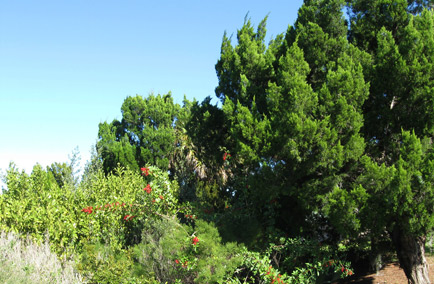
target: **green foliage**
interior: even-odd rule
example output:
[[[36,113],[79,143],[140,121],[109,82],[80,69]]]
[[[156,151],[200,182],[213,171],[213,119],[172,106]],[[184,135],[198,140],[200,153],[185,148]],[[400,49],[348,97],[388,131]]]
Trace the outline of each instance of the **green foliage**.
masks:
[[[140,235],[146,220],[174,216],[178,210],[177,205],[177,186],[175,182],[169,180],[168,173],[151,166],[147,168],[150,175],[142,177],[139,173],[120,168],[106,177],[102,171],[96,172],[73,190],[66,184],[61,190],[50,171],[44,171],[40,166],[36,166],[30,176],[11,167],[8,172],[6,178],[8,190],[0,196],[0,217],[2,229],[24,233],[37,240],[41,240],[47,232],[54,251],[60,255],[70,255],[74,252],[81,254],[82,262],[81,271],[87,275],[91,275],[100,281],[112,284],[110,274],[123,279],[125,275],[130,275],[127,268],[134,264],[125,256],[127,247],[140,243]],[[107,258],[98,259],[92,256],[106,254]],[[109,274],[107,268],[114,269]]]
[[[142,243],[134,247],[134,255],[141,265],[139,270],[146,275],[152,275],[161,283],[166,282],[173,283],[176,281],[181,281],[181,283],[225,283],[224,279],[234,271],[241,261],[241,257],[237,255],[238,248],[234,243],[222,244],[221,239],[217,230],[212,224],[198,220],[193,227],[182,225],[173,220],[163,219],[149,222],[143,232],[142,239]]]
[[[366,204],[370,204],[369,208],[365,205],[362,212],[366,218],[367,226],[376,232],[381,233],[385,227],[391,231],[396,227],[415,235],[425,235],[432,231],[433,225],[433,180],[431,176],[433,168],[432,155],[432,146],[429,144],[425,144],[413,133],[403,131],[399,159],[394,165],[387,167],[383,164],[380,166],[366,158],[364,159],[365,167],[364,173],[359,177],[359,181],[364,187],[359,189],[368,199]],[[378,218],[380,213],[383,218]]]
[[[99,125],[97,148],[100,152],[105,172],[108,173],[116,168],[118,164],[124,167],[128,167],[133,170],[138,170],[140,166],[149,163],[163,169],[167,169],[175,146],[175,134],[174,127],[177,115],[180,109],[179,105],[173,103],[173,99],[170,93],[162,96],[158,95],[157,96],[151,95],[146,98],[140,96],[130,97],[126,98],[121,108],[122,112],[122,121],[115,120],[111,123],[104,122]]]
[[[228,283],[313,283],[331,283],[336,280],[341,279],[354,274],[348,262],[341,260],[333,248],[326,245],[321,245],[317,241],[301,239],[289,239],[281,238],[278,244],[271,243],[266,253],[262,254],[244,249],[241,253],[243,261],[241,265],[235,272],[235,277],[228,279]],[[281,273],[281,271],[286,271],[286,273]]]
[[[97,244],[89,244],[84,247],[80,257],[80,261],[77,267],[88,280],[93,283],[153,283],[150,277],[145,278],[141,275],[134,275],[133,267],[134,263],[128,252],[124,250],[116,250],[107,245]]]
[[[41,166],[36,165],[29,177],[25,172],[20,172],[12,165],[7,172],[6,181],[8,190],[0,196],[0,217],[2,229],[6,231],[13,231],[31,235],[35,239],[42,241],[44,234],[48,233],[50,241],[55,251],[60,254],[69,254],[73,243],[77,241],[78,237],[77,226],[77,213],[71,205],[74,205],[75,194],[67,184],[61,189],[52,174],[43,170]]]
[[[283,203],[279,204],[282,214],[308,213],[324,207],[321,200],[337,187],[346,189],[351,187],[351,172],[355,170],[353,166],[364,152],[364,140],[360,132],[363,125],[362,105],[368,96],[369,84],[365,82],[362,67],[357,60],[367,61],[368,56],[346,41],[344,29],[345,24],[341,11],[342,1],[306,1],[300,11],[300,20],[295,28],[290,30],[285,42],[276,40],[266,48],[262,38],[265,31],[265,21],[261,22],[256,34],[248,21],[238,33],[238,44],[233,48],[228,38],[223,39],[221,58],[216,66],[219,77],[219,86],[216,90],[218,98],[224,98],[222,108],[228,123],[228,141],[233,141],[231,169],[234,173],[234,184],[240,185],[247,180],[253,181],[246,198],[254,205],[255,214],[262,216],[268,202],[276,198],[281,201],[285,196],[298,206]],[[334,15],[315,13],[326,6]],[[337,21],[327,26],[326,17],[331,17]],[[237,193],[243,190],[239,187],[233,187]],[[258,81],[258,72],[265,72]],[[273,219],[285,219],[274,215]],[[280,227],[288,232],[288,228]]]

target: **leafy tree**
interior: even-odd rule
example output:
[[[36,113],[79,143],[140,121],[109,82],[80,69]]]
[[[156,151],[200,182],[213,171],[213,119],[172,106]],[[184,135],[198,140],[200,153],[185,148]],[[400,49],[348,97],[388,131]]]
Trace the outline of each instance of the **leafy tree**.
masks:
[[[72,244],[77,241],[78,236],[76,228],[77,223],[76,214],[74,207],[75,194],[71,183],[65,183],[61,189],[58,183],[50,170],[46,171],[39,165],[34,166],[32,173],[28,176],[24,171],[20,172],[14,165],[11,165],[6,174],[6,179],[7,191],[0,195],[0,219],[1,229],[5,231],[13,231],[23,234],[27,234],[39,241],[43,240],[44,234],[48,233],[50,242],[53,246],[53,250],[60,255],[64,255],[69,256],[72,251]]]
[[[61,188],[65,185],[69,183],[69,184],[73,184],[74,183],[74,179],[72,167],[65,163],[60,163],[54,162],[51,166],[47,167],[47,171],[51,172],[57,183]]]
[[[97,144],[97,148],[103,161],[103,167],[107,174],[119,165],[123,166],[127,166],[131,169],[136,170],[147,164],[155,165],[164,169],[168,169],[170,160],[175,148],[175,134],[174,127],[179,109],[179,105],[173,103],[173,99],[170,94],[159,96],[150,95],[147,99],[140,96],[130,97],[126,98],[122,106],[122,121],[115,120],[111,123],[104,122],[99,125],[99,139]]]

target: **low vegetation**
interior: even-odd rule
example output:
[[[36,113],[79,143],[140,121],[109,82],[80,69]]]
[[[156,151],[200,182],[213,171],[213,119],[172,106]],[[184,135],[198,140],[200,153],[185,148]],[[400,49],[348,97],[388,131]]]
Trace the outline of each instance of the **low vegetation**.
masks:
[[[7,233],[1,231],[0,238],[0,282],[5,284],[24,283],[56,283],[73,284],[84,283],[82,278],[75,268],[75,264],[72,260],[66,261],[62,261],[51,249],[48,240],[38,244],[31,240],[30,238],[21,236],[11,232]]]

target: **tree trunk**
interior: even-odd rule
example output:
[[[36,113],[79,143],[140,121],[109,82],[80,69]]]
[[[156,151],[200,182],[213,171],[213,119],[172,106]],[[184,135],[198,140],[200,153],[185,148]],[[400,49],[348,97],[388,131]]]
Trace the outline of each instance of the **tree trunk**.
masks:
[[[392,239],[395,246],[400,265],[403,269],[407,277],[409,284],[429,284],[430,282],[428,274],[428,265],[425,256],[425,247],[426,236],[413,236],[399,229],[395,229],[392,233]]]
[[[371,250],[369,258],[370,270],[371,272],[375,272],[378,276],[378,274],[383,265],[382,256],[382,254],[384,250],[384,248],[382,248],[378,237],[372,236],[371,239]]]

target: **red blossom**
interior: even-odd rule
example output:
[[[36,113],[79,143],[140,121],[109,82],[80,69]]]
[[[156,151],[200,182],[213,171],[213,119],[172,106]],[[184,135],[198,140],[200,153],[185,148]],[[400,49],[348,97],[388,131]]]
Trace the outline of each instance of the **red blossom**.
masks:
[[[159,198],[162,200],[164,200],[164,197],[161,195],[159,195]]]
[[[195,236],[192,241],[192,244],[195,245],[199,242],[199,241],[198,237]]]
[[[126,221],[128,221],[132,220],[135,216],[131,215],[125,215],[123,219]]]
[[[152,190],[149,184],[147,184],[147,185],[143,190],[147,192],[149,194],[150,194]]]
[[[223,157],[223,161],[224,161],[230,157],[232,156],[230,154],[226,152],[227,153],[224,153]]]
[[[179,260],[177,258],[175,261],[176,264],[179,264]]]
[[[345,270],[344,266],[341,267],[341,272],[344,272]]]
[[[135,217],[137,216],[127,215],[125,215],[124,218],[125,221],[129,221]]]
[[[149,174],[149,168],[143,167],[141,169],[142,175],[148,176]]]
[[[157,201],[154,199],[152,199],[152,203],[155,203]]]
[[[91,214],[93,211],[93,207],[91,206],[84,208],[80,211],[87,213],[87,214]]]

